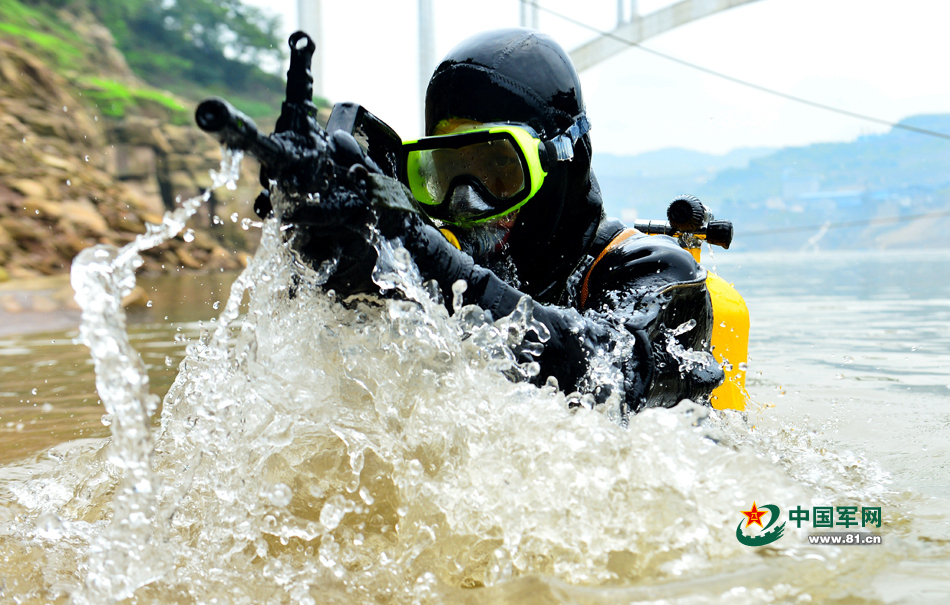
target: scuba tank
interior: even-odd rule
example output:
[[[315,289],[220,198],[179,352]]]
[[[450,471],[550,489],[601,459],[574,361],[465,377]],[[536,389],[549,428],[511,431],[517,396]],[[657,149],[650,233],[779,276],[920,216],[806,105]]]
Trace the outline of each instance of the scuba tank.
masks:
[[[744,410],[749,396],[745,388],[750,322],[748,307],[734,286],[707,269],[706,286],[711,299],[713,310],[713,327],[711,341],[712,354],[721,365],[725,375],[725,381],[711,393],[711,403],[714,408]],[[692,254],[696,262],[700,263],[700,246],[703,241],[728,249],[733,239],[733,227],[730,221],[715,220],[710,211],[696,197],[686,195],[675,198],[667,209],[667,221],[635,221],[634,228],[646,234],[662,234],[675,237],[681,246]]]

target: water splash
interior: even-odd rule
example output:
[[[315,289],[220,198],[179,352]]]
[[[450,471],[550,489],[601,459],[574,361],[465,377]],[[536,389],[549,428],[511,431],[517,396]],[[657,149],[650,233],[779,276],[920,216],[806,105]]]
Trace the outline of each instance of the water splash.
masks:
[[[148,375],[141,357],[129,342],[122,299],[135,287],[135,272],[143,263],[140,253],[174,237],[183,230],[188,220],[211,195],[210,191],[188,200],[175,210],[166,213],[160,226],[149,224],[146,232],[122,248],[101,244],[85,250],[74,260],[71,270],[71,284],[82,313],[79,341],[89,347],[96,370],[96,386],[108,416],[112,438],[107,462],[123,477],[116,489],[112,519],[107,530],[92,540],[85,592],[77,593],[76,601],[97,603],[110,598],[120,600],[132,596],[137,589],[157,579],[169,563],[160,546],[162,526],[154,523],[158,510],[157,496],[160,484],[152,469],[153,445],[150,419],[158,407],[158,398],[150,394]],[[214,187],[233,184],[238,175],[242,153],[225,149],[220,172],[211,172]]]
[[[156,402],[146,396],[147,377],[124,335],[121,294],[133,286],[136,253],[105,248],[91,250],[77,265],[75,278],[89,320],[82,333],[101,369],[100,393],[112,419],[113,439],[103,460],[98,443],[76,448],[54,469],[10,486],[11,513],[0,513],[0,546],[10,553],[0,567],[34,579],[20,588],[1,588],[22,600],[55,600],[69,594],[75,602],[388,602],[622,602],[651,601],[725,603],[821,602],[842,594],[860,595],[868,576],[907,552],[899,550],[846,551],[808,546],[796,530],[768,549],[751,550],[734,540],[735,522],[753,500],[790,505],[896,502],[880,469],[811,436],[789,430],[753,431],[744,416],[685,403],[674,409],[647,409],[622,427],[594,404],[572,409],[570,397],[551,384],[538,388],[520,380],[537,372],[510,352],[532,331],[543,341],[546,336],[523,303],[511,317],[493,321],[477,307],[461,307],[462,284],[457,286],[452,316],[421,280],[406,252],[392,242],[377,240],[381,261],[374,279],[388,295],[354,298],[342,304],[322,288],[333,263],[315,271],[300,264],[284,244],[276,221],[263,222],[260,249],[235,282],[214,329],[191,344],[176,380],[165,397],[157,430],[148,421]],[[595,363],[589,385],[616,384],[610,357]],[[163,222],[162,231],[144,235],[152,243],[184,227],[184,213]]]
[[[676,337],[695,329],[697,323],[695,319],[691,319],[674,328],[663,330],[666,340],[666,350],[677,363],[680,376],[684,377],[698,367],[706,367],[716,362],[709,351],[692,349],[683,346]]]

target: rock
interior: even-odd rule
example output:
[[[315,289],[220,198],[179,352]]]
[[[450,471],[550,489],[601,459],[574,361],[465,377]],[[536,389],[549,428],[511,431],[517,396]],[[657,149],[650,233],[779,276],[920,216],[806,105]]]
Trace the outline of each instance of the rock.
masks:
[[[41,161],[48,166],[62,170],[68,173],[74,173],[79,171],[79,166],[77,162],[64,158],[44,153],[39,156]]]
[[[194,238],[192,245],[197,248],[210,251],[220,246],[219,245],[212,235],[207,231],[203,229],[196,229],[194,232]]]
[[[37,241],[41,241],[47,237],[47,234],[33,218],[23,214],[19,216],[8,216],[0,217],[0,226],[14,241],[17,245],[22,246],[29,240]]]
[[[96,207],[88,199],[83,199],[78,201],[68,201],[62,203],[62,208],[64,213],[72,223],[86,228],[87,230],[96,235],[106,235],[110,230],[107,223],[98,211]]]
[[[17,298],[11,294],[0,296],[0,306],[6,313],[19,313],[24,310],[23,306]]]
[[[47,296],[38,294],[31,297],[31,310],[37,312],[52,312],[60,310],[60,305],[54,300]]]
[[[180,247],[174,251],[182,265],[191,269],[200,269],[205,265],[200,261],[190,251],[183,247]]]
[[[162,186],[171,201],[175,196],[192,197],[210,184],[209,169],[218,169],[220,154],[218,145],[194,126],[167,124],[167,114],[130,104],[126,116],[121,121],[104,116],[74,90],[89,90],[88,74],[58,73],[32,54],[10,45],[0,32],[0,152],[0,261],[4,276],[16,278],[66,271],[71,260],[80,250],[99,242],[127,243],[145,231],[144,220],[161,223],[163,210]],[[240,261],[202,227],[209,223],[210,205],[189,221],[195,232],[195,241],[187,245],[180,242],[144,253],[146,270],[171,272],[182,266],[194,269],[232,268]],[[109,32],[84,13],[73,24],[82,37],[93,42],[96,59],[108,74],[104,76],[133,88],[145,87],[134,76],[115,49]],[[220,191],[213,212],[221,216],[251,216],[250,204],[257,193],[256,164],[246,160],[238,192]],[[229,221],[214,233],[235,250],[254,243],[247,234]]]
[[[121,303],[124,308],[137,307],[143,307],[147,306],[149,298],[145,289],[141,286],[136,286],[131,292],[122,299]]]
[[[13,239],[6,229],[0,223],[0,250],[7,250],[16,244]]]
[[[160,128],[154,127],[151,134],[154,142],[153,147],[156,152],[166,155],[173,154],[175,151],[170,144]]]
[[[164,215],[159,213],[146,213],[141,216],[143,220],[148,223],[159,225],[163,222]]]
[[[48,219],[58,219],[62,217],[64,212],[63,204],[56,202],[52,202],[44,198],[29,197],[22,201],[23,208],[27,214],[34,214],[40,217]]]
[[[116,145],[116,152],[110,155],[112,162],[111,173],[121,179],[137,178],[142,179],[149,178],[155,171],[156,154],[152,147],[144,146],[134,146],[126,144]]]
[[[42,198],[49,198],[49,190],[40,183],[36,181],[28,179],[12,179],[7,182],[9,187],[27,197]]]

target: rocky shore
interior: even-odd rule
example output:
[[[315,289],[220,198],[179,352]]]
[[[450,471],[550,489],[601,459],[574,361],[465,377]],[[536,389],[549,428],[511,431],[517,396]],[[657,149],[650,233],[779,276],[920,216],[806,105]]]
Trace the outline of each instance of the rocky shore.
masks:
[[[208,171],[218,167],[221,155],[218,145],[189,123],[193,108],[183,101],[177,113],[158,103],[141,103],[121,118],[112,117],[88,97],[96,85],[77,87],[69,74],[59,73],[37,56],[0,37],[0,281],[68,273],[72,258],[81,250],[96,243],[125,244],[144,231],[146,222],[160,222],[163,212],[176,204],[176,199],[193,197],[212,184]],[[166,272],[184,269],[205,271],[240,268],[248,250],[253,250],[255,234],[242,228],[241,218],[254,217],[250,206],[258,190],[254,161],[245,160],[237,191],[217,190],[213,200],[191,220],[195,235],[186,242],[181,237],[147,253],[143,271]],[[103,60],[109,62],[110,76],[130,86],[140,85],[109,42],[109,33],[100,27],[94,34],[102,38]]]

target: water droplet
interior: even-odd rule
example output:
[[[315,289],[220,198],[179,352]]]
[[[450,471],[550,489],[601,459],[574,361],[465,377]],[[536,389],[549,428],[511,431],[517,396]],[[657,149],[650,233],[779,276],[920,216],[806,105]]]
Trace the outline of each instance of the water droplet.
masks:
[[[71,186],[71,180],[67,179],[66,181],[66,185],[69,186]]]
[[[326,531],[331,531],[339,525],[346,513],[345,508],[345,498],[341,495],[337,494],[328,499],[321,510],[319,520],[324,527]]]
[[[101,418],[100,420],[103,425],[108,427],[112,425],[113,420],[113,416],[110,414],[104,414]]]
[[[239,219],[239,215],[236,211],[230,215],[230,219],[233,223],[237,223]]]
[[[152,300],[148,300],[146,303],[146,307],[149,308],[150,308],[153,306],[153,302]]]
[[[36,395],[38,394],[38,389],[34,387],[31,391],[31,394]]]
[[[36,525],[36,532],[37,536],[43,539],[51,541],[57,541],[63,538],[64,532],[64,526],[60,518],[52,512],[44,512],[37,518]]]
[[[274,485],[272,490],[265,495],[274,506],[284,507],[290,504],[293,493],[291,488],[285,484],[281,483]]]
[[[195,239],[195,234],[193,229],[188,229],[182,236],[184,241],[190,243],[194,241]]]
[[[64,105],[62,109],[63,109],[64,112],[68,112],[68,110],[67,106]]]
[[[215,301],[212,306],[215,310],[219,309],[220,305],[220,301]]]
[[[364,486],[359,489],[359,496],[367,506],[372,506],[375,500],[369,490]]]

